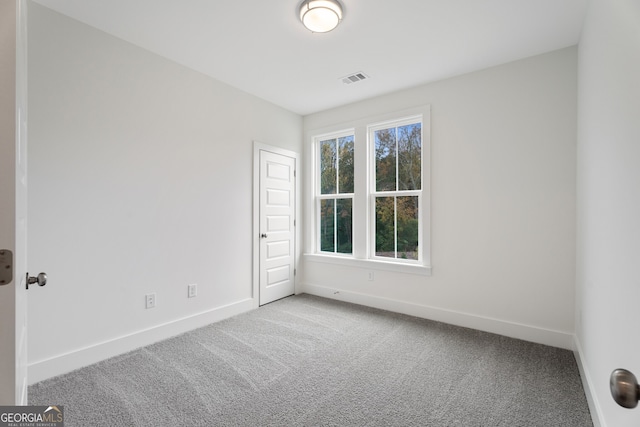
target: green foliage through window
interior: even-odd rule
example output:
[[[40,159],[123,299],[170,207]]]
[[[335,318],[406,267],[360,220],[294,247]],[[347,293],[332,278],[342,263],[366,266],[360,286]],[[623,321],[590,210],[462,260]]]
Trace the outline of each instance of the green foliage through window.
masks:
[[[356,258],[384,260],[417,265],[430,263],[429,242],[429,224],[425,223],[429,208],[428,184],[425,180],[428,175],[424,158],[429,152],[429,134],[428,107],[424,106],[412,113],[393,120],[367,123],[366,119],[355,122],[352,130],[346,130],[314,137],[314,148],[316,155],[315,173],[316,251],[326,254],[340,255],[351,254]],[[358,157],[358,169],[356,172],[354,155]],[[355,141],[355,135],[364,135],[362,140]],[[359,174],[356,184],[355,173]],[[423,132],[427,133],[423,142]]]
[[[354,135],[347,135],[320,141],[319,145],[320,169],[319,167],[320,194],[327,197],[320,200],[319,212],[320,222],[320,250],[324,252],[343,253],[348,254],[352,253],[352,221],[354,181]]]
[[[416,260],[418,259],[419,224],[418,209],[418,196],[394,197],[376,197],[376,237],[375,248],[376,256]]]
[[[375,256],[391,258],[415,260],[419,258],[418,248],[419,238],[419,198],[417,194],[422,187],[422,127],[420,122],[374,130],[372,134],[375,153]]]

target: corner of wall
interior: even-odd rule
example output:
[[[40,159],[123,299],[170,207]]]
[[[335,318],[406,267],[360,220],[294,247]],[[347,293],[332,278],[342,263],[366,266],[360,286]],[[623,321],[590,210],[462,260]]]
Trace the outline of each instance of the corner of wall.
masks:
[[[584,355],[580,341],[577,335],[573,335],[574,343],[574,353],[585,393],[588,405],[594,425],[594,427],[608,427],[605,421],[602,417],[602,411],[598,400],[597,395],[594,391],[594,386],[588,368],[588,366],[584,358]]]

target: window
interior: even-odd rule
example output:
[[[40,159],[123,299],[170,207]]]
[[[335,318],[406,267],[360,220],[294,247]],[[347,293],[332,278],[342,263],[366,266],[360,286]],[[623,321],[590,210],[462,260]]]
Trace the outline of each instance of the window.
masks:
[[[354,180],[354,134],[347,134],[320,138],[318,143],[319,157],[319,184],[317,200],[317,207],[319,222],[319,250],[323,252],[351,254],[353,249],[353,230],[352,223]]]
[[[308,229],[309,234],[307,255],[315,261],[430,275],[429,214],[429,115],[429,106],[423,106],[403,112],[355,121],[347,131],[329,128],[307,133],[313,143],[313,156],[309,156],[309,165],[314,174],[310,180],[313,196],[308,199],[309,212],[313,212],[313,227]]]
[[[372,215],[374,219],[372,244],[374,257],[391,258],[397,260],[420,260],[420,208],[422,192],[422,124],[419,117],[369,127],[368,140],[372,148],[374,179],[370,186],[371,190]]]

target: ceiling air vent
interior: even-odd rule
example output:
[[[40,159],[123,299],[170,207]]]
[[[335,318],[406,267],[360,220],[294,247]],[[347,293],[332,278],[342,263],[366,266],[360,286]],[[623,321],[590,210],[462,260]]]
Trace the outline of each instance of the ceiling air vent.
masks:
[[[366,79],[367,79],[371,78],[365,74],[361,72],[358,72],[342,78],[341,79],[344,84],[350,84],[362,81]]]

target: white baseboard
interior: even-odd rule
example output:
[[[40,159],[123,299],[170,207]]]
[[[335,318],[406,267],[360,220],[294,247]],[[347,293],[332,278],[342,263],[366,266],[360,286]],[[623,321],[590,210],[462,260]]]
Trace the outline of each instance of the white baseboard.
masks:
[[[40,381],[60,375],[136,349],[227,318],[256,308],[255,301],[250,298],[241,301],[159,325],[110,340],[46,359],[30,363],[28,367],[28,384],[34,384]]]
[[[575,348],[574,352],[588,404],[594,426],[595,427],[607,427],[606,421],[602,419],[602,411],[597,396],[594,392],[594,386],[588,368],[584,359],[582,348],[579,340],[577,336],[574,336],[574,344]]]
[[[311,284],[303,284],[302,291],[309,294],[386,310],[441,322],[488,332],[519,339],[565,349],[573,350],[573,334],[564,332],[540,328],[533,326],[521,324],[449,310],[385,298]]]

